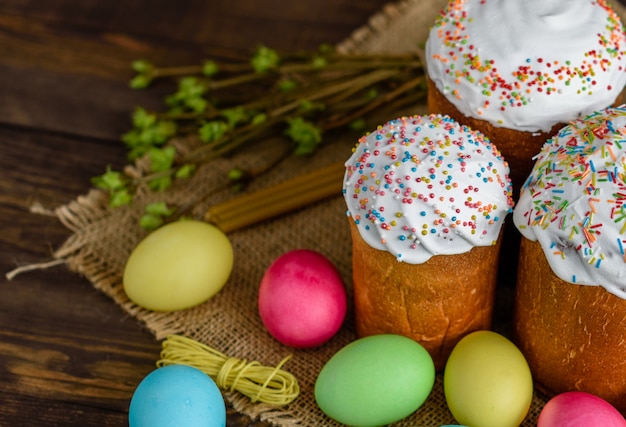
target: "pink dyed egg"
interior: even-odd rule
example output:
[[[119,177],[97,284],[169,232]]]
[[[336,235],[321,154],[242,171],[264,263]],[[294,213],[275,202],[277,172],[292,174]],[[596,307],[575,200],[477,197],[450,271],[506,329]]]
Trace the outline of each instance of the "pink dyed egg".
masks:
[[[315,251],[304,249],[298,249],[286,253],[276,259],[266,271],[261,281],[258,298],[258,307],[260,316],[266,328],[273,337],[285,345],[298,348],[309,348],[318,346],[324,343],[337,333],[345,319],[347,308],[347,297],[342,278],[333,263],[323,255]]]
[[[576,391],[562,393],[549,400],[542,410],[538,419],[537,427],[626,427],[626,421],[616,408],[604,400],[594,395],[588,393]]]

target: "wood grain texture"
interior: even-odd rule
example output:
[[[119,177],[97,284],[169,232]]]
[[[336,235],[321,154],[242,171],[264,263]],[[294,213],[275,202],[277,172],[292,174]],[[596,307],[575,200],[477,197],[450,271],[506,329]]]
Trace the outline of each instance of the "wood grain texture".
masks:
[[[79,2],[74,0],[53,0],[44,2],[13,0],[5,0],[0,7],[0,13],[25,16],[59,27],[81,28],[92,33],[117,33],[181,43],[190,43],[228,49],[245,50],[257,43],[264,43],[282,50],[290,50],[314,47],[321,43],[336,42],[345,38],[386,3],[370,0],[357,2],[337,1],[299,1],[267,0],[263,2],[218,0],[188,0],[177,2],[164,0],[149,2],[142,0],[129,0],[112,4],[102,1]]]
[[[117,168],[125,163],[125,154],[118,137],[130,127],[130,114],[136,105],[157,109],[172,86],[160,85],[149,91],[133,91],[128,88],[131,60],[143,58],[162,65],[181,65],[197,62],[209,56],[247,55],[259,42],[281,50],[311,49],[323,42],[337,43],[363,24],[386,3],[379,0],[352,1],[334,0],[291,2],[281,0],[257,1],[161,1],[129,0],[124,2],[63,0],[37,2],[30,0],[5,0],[0,3],[0,222],[0,268],[4,274],[18,266],[49,260],[51,252],[69,236],[69,231],[53,217],[33,214],[29,210],[36,202],[49,210],[70,201],[89,190],[91,177],[101,174],[109,164]],[[129,401],[138,382],[154,368],[161,345],[140,325],[79,275],[69,272],[64,265],[45,270],[24,273],[9,281],[0,279],[0,426],[126,426]],[[229,426],[264,425],[229,410]]]

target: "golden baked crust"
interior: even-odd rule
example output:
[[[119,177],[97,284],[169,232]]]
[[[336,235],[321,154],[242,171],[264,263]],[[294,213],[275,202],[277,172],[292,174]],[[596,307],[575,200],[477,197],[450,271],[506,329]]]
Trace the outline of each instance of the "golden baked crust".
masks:
[[[356,328],[359,337],[385,333],[400,334],[414,339],[424,346],[433,358],[437,370],[441,372],[454,345],[465,335],[472,331],[489,329],[491,325],[497,274],[497,263],[500,244],[484,247],[476,247],[467,253],[456,255],[442,255],[433,257],[423,264],[411,264],[400,262],[390,253],[373,248],[362,239],[354,222],[350,217],[353,246],[353,282]]]
[[[555,125],[550,132],[528,132],[494,126],[487,121],[464,116],[437,88],[433,81],[429,77],[428,82],[428,113],[448,115],[459,122],[486,135],[490,140],[500,151],[509,164],[510,170],[509,175],[513,184],[515,199],[534,165],[533,157],[538,153],[545,142],[562,128],[564,124]]]
[[[610,402],[622,412],[626,412],[626,301],[611,294],[599,286],[574,285],[561,280],[552,272],[539,243],[522,238],[515,303],[514,340],[527,359],[538,388],[549,396],[571,390],[585,391],[596,395]]]

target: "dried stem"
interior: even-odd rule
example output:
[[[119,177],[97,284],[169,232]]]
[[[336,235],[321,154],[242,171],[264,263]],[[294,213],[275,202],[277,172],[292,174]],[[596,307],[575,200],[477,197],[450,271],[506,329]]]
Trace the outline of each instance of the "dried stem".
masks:
[[[131,150],[137,146],[140,151],[150,152],[141,145],[156,135],[156,149],[162,149],[164,138],[170,141],[174,138],[208,142],[189,149],[175,158],[172,166],[143,175],[138,180],[147,182],[173,176],[182,165],[198,165],[233,152],[251,147],[258,141],[271,137],[288,135],[292,140],[288,148],[302,154],[312,152],[324,132],[345,128],[359,119],[363,119],[379,111],[393,111],[423,99],[426,92],[424,70],[418,54],[343,54],[325,51],[283,55],[277,63],[272,63],[273,50],[264,49],[265,57],[255,56],[252,61],[232,59],[224,63],[207,62],[203,64],[160,68],[141,61],[133,66],[139,74],[134,79],[136,88],[158,79],[183,77],[178,92],[168,98],[169,111],[158,113],[144,112],[134,120],[136,128],[125,136],[125,141]],[[323,184],[294,194],[277,196],[280,200],[289,199],[296,203],[306,203],[328,193],[331,183],[327,186]],[[246,214],[238,220],[242,213],[233,213],[232,224],[249,222]],[[275,213],[275,208],[254,208],[261,216]],[[285,202],[273,200],[281,210]],[[247,172],[247,177],[256,176],[261,172]],[[287,128],[297,122],[299,129]],[[264,71],[257,68],[259,63],[264,64]],[[112,178],[100,182],[118,182]],[[289,90],[284,90],[287,84],[293,85]],[[241,113],[244,119],[232,115]],[[134,176],[132,182],[139,183]],[[288,185],[286,190],[293,191]]]

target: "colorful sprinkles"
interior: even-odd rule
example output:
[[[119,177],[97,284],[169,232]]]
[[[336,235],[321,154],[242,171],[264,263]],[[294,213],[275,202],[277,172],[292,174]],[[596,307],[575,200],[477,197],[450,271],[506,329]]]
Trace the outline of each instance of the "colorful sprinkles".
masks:
[[[552,96],[587,96],[582,102],[587,103],[590,96],[596,95],[604,99],[611,92],[613,99],[603,103],[602,107],[611,104],[624,84],[626,56],[626,38],[619,17],[607,4],[605,0],[565,0],[558,5],[565,9],[576,3],[587,3],[589,8],[602,10],[602,22],[598,23],[600,31],[571,28],[564,24],[568,18],[565,14],[559,24],[546,33],[546,39],[540,41],[526,57],[522,56],[519,63],[511,63],[512,58],[518,57],[517,51],[520,47],[511,47],[502,52],[502,46],[496,47],[499,38],[510,38],[514,40],[532,36],[538,30],[532,25],[549,25],[548,21],[534,16],[505,16],[502,10],[517,11],[513,5],[519,5],[521,11],[532,14],[534,8],[541,9],[536,1],[510,2],[482,0],[452,0],[438,18],[431,32],[427,49],[430,75],[436,81],[441,82],[440,90],[449,95],[455,105],[464,105],[466,101],[471,102],[471,115],[514,127],[515,123],[504,123],[509,110],[523,109],[540,99]],[[563,37],[571,38],[571,45],[582,51],[571,50],[565,53],[560,45],[551,46],[550,33],[556,39],[564,27]],[[515,29],[526,28],[527,34],[497,36],[499,31],[509,31],[494,21],[510,22],[511,18],[517,20],[510,27]],[[566,122],[575,116],[553,122]],[[578,35],[572,38],[572,30]]]
[[[539,240],[555,273],[563,280],[573,283],[603,286],[616,295],[626,299],[626,254],[624,250],[626,237],[626,107],[607,109],[572,122],[546,143],[537,158],[533,171],[524,185],[514,215],[515,224],[522,234],[532,240]]]
[[[344,182],[344,195],[351,215],[366,241],[375,248],[387,250],[396,256],[401,262],[420,263],[437,254],[466,252],[474,246],[493,245],[497,239],[505,216],[512,211],[511,184],[508,175],[508,166],[494,145],[481,134],[459,124],[448,116],[433,115],[401,117],[378,127],[375,131],[360,138],[351,157],[346,164],[346,178]]]

